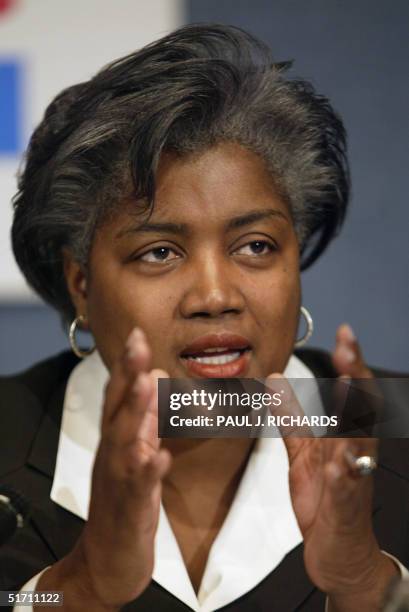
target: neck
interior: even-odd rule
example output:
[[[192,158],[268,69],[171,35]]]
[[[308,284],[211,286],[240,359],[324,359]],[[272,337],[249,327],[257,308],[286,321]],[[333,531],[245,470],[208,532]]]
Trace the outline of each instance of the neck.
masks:
[[[173,458],[172,466],[166,480],[174,484],[193,486],[200,481],[200,487],[216,487],[232,478],[238,473],[242,472],[254,443],[253,439],[224,438],[206,439],[172,439],[168,438],[163,440],[162,446],[169,450]]]
[[[164,439],[162,445],[171,452],[173,459],[171,469],[164,482],[164,498],[170,494],[192,499],[198,494],[201,499],[209,499],[223,501],[230,505],[245,468],[249,455],[254,444],[254,439],[222,439]]]

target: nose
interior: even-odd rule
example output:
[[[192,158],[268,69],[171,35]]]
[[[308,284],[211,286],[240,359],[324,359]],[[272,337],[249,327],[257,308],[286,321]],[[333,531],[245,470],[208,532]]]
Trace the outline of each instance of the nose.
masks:
[[[186,288],[180,303],[180,312],[184,318],[192,318],[197,317],[212,318],[229,315],[238,315],[244,311],[245,299],[240,287],[240,279],[231,266],[222,256],[218,257],[213,253],[202,256],[200,260],[190,267],[189,271],[185,270]]]

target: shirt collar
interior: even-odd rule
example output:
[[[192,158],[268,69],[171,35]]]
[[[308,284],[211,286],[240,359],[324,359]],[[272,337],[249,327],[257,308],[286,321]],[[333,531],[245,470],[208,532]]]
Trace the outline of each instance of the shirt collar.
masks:
[[[208,612],[228,604],[253,588],[277,567],[286,554],[303,540],[292,508],[288,482],[288,459],[282,438],[261,438],[256,441],[230,510],[211,548],[199,592],[195,594],[179,548],[163,507],[161,506],[155,545],[155,561],[153,579],[195,611]],[[65,393],[61,428],[51,498],[54,502],[87,521],[93,463],[100,436],[99,431],[104,389],[109,374],[98,353],[94,352],[72,370]],[[302,380],[314,378],[312,373],[297,357],[291,356],[284,373],[287,378],[298,379],[297,395],[306,413],[312,412],[312,407],[307,405],[314,396],[314,414],[323,413],[322,406],[317,409],[318,392],[311,394],[311,383],[308,395],[303,391]]]

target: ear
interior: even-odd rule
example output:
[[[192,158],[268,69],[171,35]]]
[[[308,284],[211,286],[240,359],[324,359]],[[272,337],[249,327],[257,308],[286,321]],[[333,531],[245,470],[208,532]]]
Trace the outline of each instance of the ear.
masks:
[[[79,262],[75,260],[70,250],[64,247],[63,252],[63,267],[67,288],[76,311],[77,316],[82,315],[87,319],[87,278],[86,273],[83,267]]]

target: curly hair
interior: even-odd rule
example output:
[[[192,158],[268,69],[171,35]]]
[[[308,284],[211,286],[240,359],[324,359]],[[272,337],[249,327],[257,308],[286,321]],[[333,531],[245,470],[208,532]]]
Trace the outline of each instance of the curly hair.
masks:
[[[14,210],[12,242],[15,258],[29,284],[47,302],[56,308],[67,322],[75,315],[63,274],[63,247],[69,248],[77,261],[86,268],[95,230],[125,198],[132,197],[137,208],[151,212],[154,205],[155,180],[159,159],[163,151],[173,151],[181,155],[199,152],[223,141],[237,143],[260,155],[291,211],[299,243],[302,269],[312,264],[338,232],[344,220],[349,196],[349,174],[346,153],[346,137],[343,124],[326,97],[317,94],[311,84],[303,80],[285,78],[290,63],[274,63],[269,47],[238,27],[198,23],[183,27],[138,51],[109,64],[88,81],[68,87],[52,101],[30,141],[23,170],[19,175],[18,191],[13,200]]]

